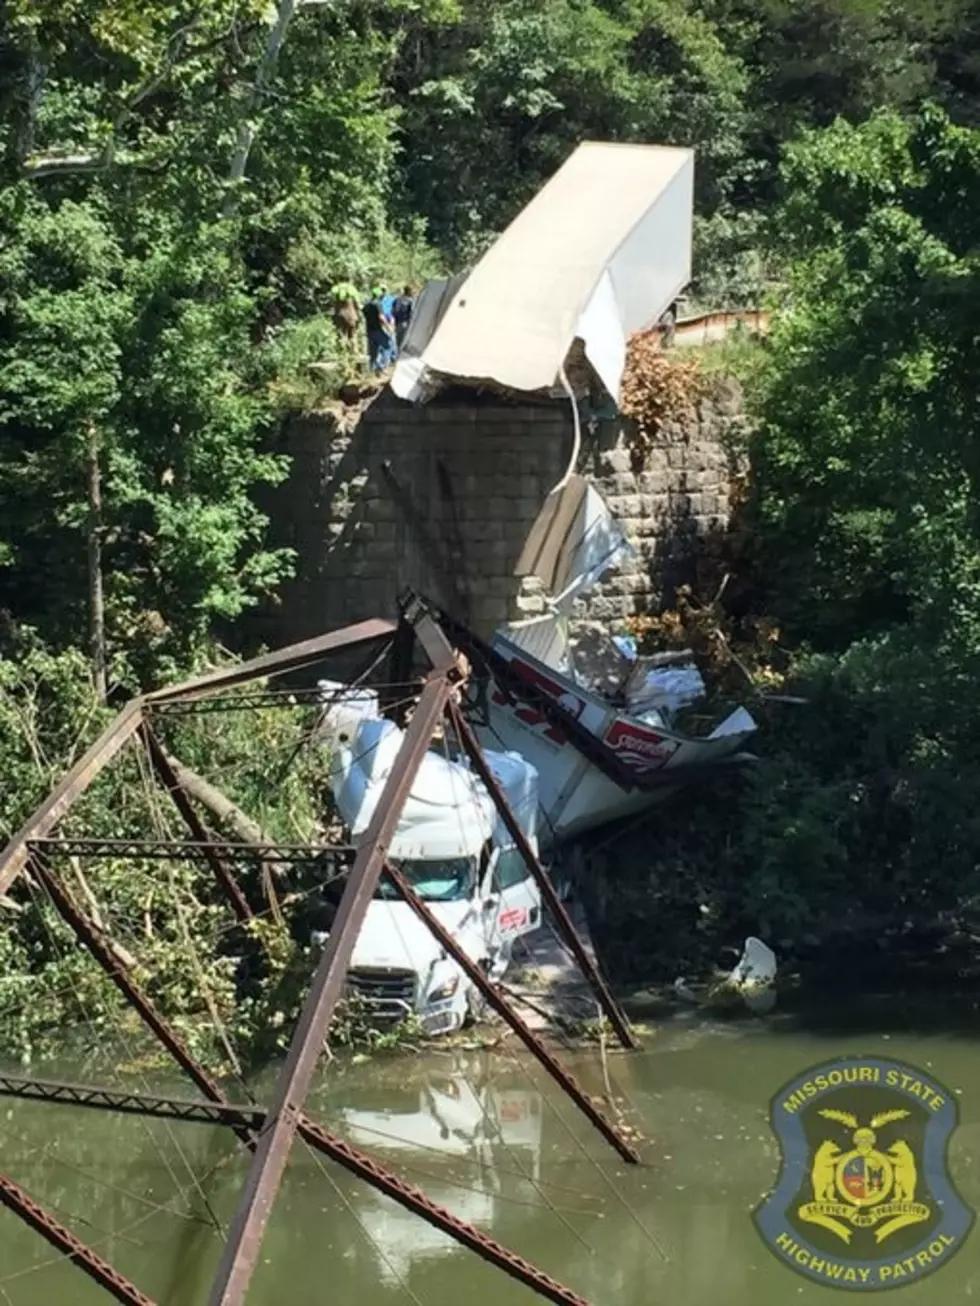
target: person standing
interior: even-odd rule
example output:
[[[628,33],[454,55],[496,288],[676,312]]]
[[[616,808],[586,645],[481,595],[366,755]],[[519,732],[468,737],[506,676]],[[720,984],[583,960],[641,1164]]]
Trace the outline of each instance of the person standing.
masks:
[[[382,282],[381,289],[381,306],[383,323],[389,339],[385,365],[393,365],[397,358],[396,332],[393,314],[394,310],[395,297],[390,293],[386,285]]]
[[[383,304],[384,291],[383,287],[377,286],[372,289],[370,298],[362,307],[362,315],[365,323],[370,369],[376,373],[383,371],[389,365],[393,343],[391,318],[385,315]]]
[[[352,352],[356,347],[356,338],[361,315],[359,309],[359,295],[356,286],[350,282],[341,282],[332,287],[332,319],[345,352]]]
[[[401,293],[395,300],[393,306],[393,318],[395,327],[397,348],[400,351],[409,327],[414,307],[414,297],[411,285],[406,285]]]
[[[658,323],[661,333],[663,348],[667,349],[672,347],[675,339],[678,302],[674,300],[661,316]]]

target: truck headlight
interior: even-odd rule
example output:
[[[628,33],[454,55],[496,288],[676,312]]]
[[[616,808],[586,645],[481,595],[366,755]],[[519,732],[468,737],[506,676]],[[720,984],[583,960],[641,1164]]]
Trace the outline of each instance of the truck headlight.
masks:
[[[459,985],[459,975],[454,975],[447,980],[429,992],[427,1000],[429,1003],[451,999],[455,994]]]

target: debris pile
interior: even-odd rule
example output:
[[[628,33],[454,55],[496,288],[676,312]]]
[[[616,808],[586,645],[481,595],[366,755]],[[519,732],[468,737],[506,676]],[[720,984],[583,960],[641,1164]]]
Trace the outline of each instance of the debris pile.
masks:
[[[628,341],[626,363],[621,386],[620,411],[635,423],[636,433],[633,449],[635,461],[642,463],[665,424],[682,420],[705,393],[705,380],[697,360],[678,361],[664,351],[656,328],[634,334]]]
[[[674,607],[661,613],[626,619],[625,624],[644,654],[684,649],[692,655],[703,675],[709,700],[744,696],[747,687],[758,693],[779,693],[784,687],[786,657],[780,646],[781,631],[777,622],[764,618],[735,622],[722,603],[725,583],[709,602],[701,602],[687,585],[677,590]]]
[[[772,950],[759,938],[750,935],[746,940],[738,962],[731,972],[711,984],[694,988],[683,975],[676,978],[673,985],[674,996],[682,1001],[705,1008],[719,1010],[729,1007],[733,1000],[745,1005],[753,1014],[764,1015],[772,1011],[776,1004],[777,959]]]
[[[659,726],[669,725],[673,716],[683,708],[703,698],[706,692],[705,683],[693,661],[690,649],[667,652],[646,657],[639,656],[635,639],[629,636],[609,636],[600,623],[580,622],[569,636],[569,677],[578,685],[626,709],[637,718]]]

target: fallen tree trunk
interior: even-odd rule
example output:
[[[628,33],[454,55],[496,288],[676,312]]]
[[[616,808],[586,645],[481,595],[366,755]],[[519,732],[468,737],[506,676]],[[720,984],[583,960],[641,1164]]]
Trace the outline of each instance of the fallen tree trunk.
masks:
[[[190,798],[195,800],[217,820],[225,825],[241,842],[261,848],[271,846],[276,842],[231,799],[209,781],[165,751],[164,756],[180,786]],[[290,866],[263,860],[261,864],[261,876],[264,895],[274,920],[280,925],[284,923],[280,904],[274,886],[274,876],[284,876],[288,871]]]
[[[268,846],[275,843],[236,803],[207,780],[167,752],[165,756],[181,787],[216,819],[226,825],[241,842],[261,846]]]

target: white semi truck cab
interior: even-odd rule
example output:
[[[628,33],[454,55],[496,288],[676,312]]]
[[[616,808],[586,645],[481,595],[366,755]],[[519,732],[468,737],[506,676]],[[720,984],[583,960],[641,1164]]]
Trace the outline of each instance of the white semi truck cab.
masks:
[[[500,978],[509,967],[514,940],[537,929],[542,921],[540,892],[484,785],[465,763],[431,749],[421,763],[389,850],[389,857],[460,947],[493,978]],[[370,1002],[379,1019],[395,1020],[414,1012],[430,1035],[457,1031],[480,1010],[480,992],[383,876],[355,945],[348,980],[349,988]],[[402,730],[379,715],[369,694],[355,712],[349,702],[327,713],[325,733],[331,746],[331,784],[338,811],[355,846],[364,835],[402,741]],[[531,845],[537,850],[538,787],[536,770],[516,753],[485,753],[486,759]]]

